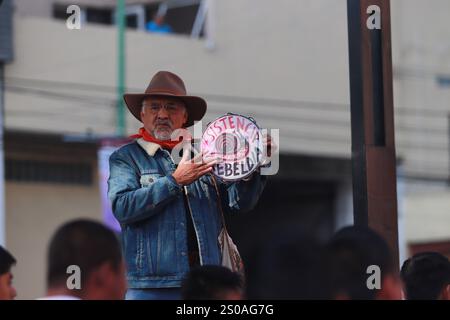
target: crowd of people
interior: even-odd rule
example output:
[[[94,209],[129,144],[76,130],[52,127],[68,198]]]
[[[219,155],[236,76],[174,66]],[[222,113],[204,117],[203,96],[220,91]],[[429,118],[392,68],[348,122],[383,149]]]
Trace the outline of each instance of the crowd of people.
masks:
[[[387,243],[375,232],[368,228],[350,226],[338,231],[325,243],[321,243],[312,236],[299,232],[285,233],[281,236],[268,237],[264,243],[258,243],[245,263],[245,276],[219,265],[202,265],[191,269],[184,277],[181,287],[182,300],[298,299],[303,300],[315,299],[352,300],[450,300],[450,260],[438,252],[421,252],[404,261],[401,270],[396,266]],[[83,219],[79,219],[66,223],[57,229],[49,243],[47,257],[47,291],[44,297],[35,297],[41,300],[111,300],[124,299],[127,290],[126,267],[120,243],[116,234],[99,222]],[[0,300],[14,299],[17,293],[13,283],[14,265],[20,262],[4,248],[0,246]],[[380,271],[379,286],[370,286],[372,273],[368,272],[369,266],[377,266]],[[77,273],[69,272],[73,266],[78,266],[80,279],[76,280]]]

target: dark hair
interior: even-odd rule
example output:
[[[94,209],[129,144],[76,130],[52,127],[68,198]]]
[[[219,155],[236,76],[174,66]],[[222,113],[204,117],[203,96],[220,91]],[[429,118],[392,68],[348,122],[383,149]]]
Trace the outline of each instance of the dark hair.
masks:
[[[392,256],[388,245],[385,240],[374,231],[366,227],[353,226],[346,227],[337,232],[330,240],[327,247],[331,266],[331,282],[334,295],[341,293],[346,295],[351,299],[359,299],[370,300],[375,298],[376,290],[370,290],[367,286],[367,280],[369,276],[367,273],[367,268],[372,265],[379,266],[381,273],[381,279],[390,274],[394,274],[396,270]]]
[[[0,247],[0,275],[4,274],[10,271],[11,267],[12,266],[16,263],[16,259],[5,249],[1,246]]]
[[[234,272],[227,268],[216,265],[206,265],[194,268],[193,268],[186,276],[182,283],[182,298],[185,300],[208,300],[223,299],[222,294],[228,291],[238,291],[243,290],[243,285],[242,278],[239,274]]]
[[[66,280],[68,276],[67,271],[68,266],[73,265],[79,266],[81,273],[81,284],[85,281],[93,270],[106,262],[110,263],[115,270],[118,270],[122,260],[121,248],[117,238],[113,231],[98,222],[84,219],[79,219],[67,223],[63,225],[56,231],[51,240],[48,251],[48,261],[47,280],[49,287],[59,285]]]
[[[328,275],[326,258],[323,247],[316,238],[300,230],[293,231],[287,228],[283,233],[275,232],[269,235],[253,249],[246,262],[246,271],[247,299],[299,299],[303,300],[316,299],[330,299]]]
[[[404,283],[405,291],[405,295],[408,300],[426,299],[427,300],[437,300],[442,290],[445,286],[450,284],[450,263],[448,258],[437,252],[423,252],[415,255],[411,258],[405,261],[401,269],[401,277]]]

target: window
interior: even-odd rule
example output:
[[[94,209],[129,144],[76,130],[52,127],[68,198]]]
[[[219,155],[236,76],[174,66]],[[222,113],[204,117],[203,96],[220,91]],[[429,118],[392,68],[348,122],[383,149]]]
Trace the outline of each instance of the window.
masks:
[[[53,13],[52,13],[54,18],[60,20],[65,20],[68,18],[68,14],[66,13],[67,7],[68,6],[57,4],[56,3],[53,7]]]
[[[81,8],[81,17],[82,23],[88,22],[89,23],[93,23],[111,25],[113,21],[110,9],[96,8]],[[71,15],[66,12],[68,6],[63,4],[55,4],[53,7],[53,18],[60,20],[66,20]]]
[[[146,10],[147,24],[152,22],[156,18],[160,16],[164,17],[164,23],[171,27],[171,32],[176,34],[191,35],[195,26],[197,17],[200,17],[199,13],[201,1],[175,1],[173,2],[161,2],[146,6]],[[200,30],[199,35],[200,37],[204,36],[202,30]],[[200,25],[200,29],[204,29]]]
[[[437,83],[438,83],[439,87],[444,88],[450,88],[450,75],[438,75],[436,79]]]
[[[85,185],[91,185],[93,182],[93,172],[91,164],[81,163],[61,163],[48,161],[7,159],[5,161],[5,176],[6,180],[20,182],[54,183]]]
[[[198,10],[199,10],[199,4],[195,5],[191,5],[171,8],[167,12],[167,21],[172,27],[175,33],[189,35],[191,34],[193,29]],[[203,32],[204,31],[200,30],[199,36],[203,38]]]
[[[164,1],[130,5],[126,5],[126,24],[128,28],[151,32],[160,32],[178,34],[190,36],[194,38],[203,38],[205,34],[204,27],[206,20],[206,0],[173,0],[169,1]],[[82,23],[93,23],[109,25],[115,24],[116,8],[108,6],[94,6],[94,0],[91,5],[81,6]],[[57,3],[53,5],[53,16],[55,19],[66,20],[69,16],[66,11],[68,6],[62,3]]]
[[[145,10],[143,5],[130,5],[125,8],[126,19],[126,24],[128,28],[143,30],[145,30]],[[115,15],[116,11],[115,10],[111,10],[111,15],[113,18],[114,24],[115,22]]]
[[[112,21],[111,10],[107,9],[89,8],[87,8],[82,11],[86,12],[86,22],[90,23],[94,23],[110,25],[112,24]]]

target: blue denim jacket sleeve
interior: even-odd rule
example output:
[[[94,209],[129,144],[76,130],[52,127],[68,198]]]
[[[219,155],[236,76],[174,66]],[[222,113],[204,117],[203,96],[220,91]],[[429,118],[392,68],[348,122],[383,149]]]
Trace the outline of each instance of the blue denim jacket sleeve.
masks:
[[[256,205],[264,189],[267,180],[267,176],[261,176],[257,171],[250,180],[246,181],[241,181],[228,184],[221,184],[222,205],[225,211],[232,212],[239,212],[244,213],[249,211],[253,209]]]
[[[145,187],[141,187],[139,171],[137,172],[132,160],[117,152],[111,155],[109,162],[110,166],[110,176],[108,182],[108,196],[111,202],[114,215],[121,224],[129,224],[141,221],[147,219],[161,211],[167,203],[175,199],[182,194],[182,189],[171,175],[164,176],[157,179],[152,183]]]

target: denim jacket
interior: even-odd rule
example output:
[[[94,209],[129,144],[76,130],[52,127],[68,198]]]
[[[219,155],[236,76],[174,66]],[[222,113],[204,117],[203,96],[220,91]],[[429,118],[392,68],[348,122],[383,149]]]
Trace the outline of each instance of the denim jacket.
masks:
[[[202,265],[221,263],[221,255],[218,242],[218,236],[222,226],[217,194],[211,176],[207,175],[184,187],[178,185],[172,175],[176,168],[169,152],[161,148],[156,144],[139,139],[116,150],[110,157],[110,176],[108,182],[108,194],[111,201],[113,212],[122,227],[121,237],[127,269],[128,284],[130,288],[158,288],[179,287],[184,276],[189,270],[185,205],[183,199],[183,191],[187,196],[188,210],[192,218],[198,242],[200,261]],[[266,178],[256,172],[249,181],[243,181],[227,184],[217,180],[224,213],[250,211],[256,204],[264,187]]]

